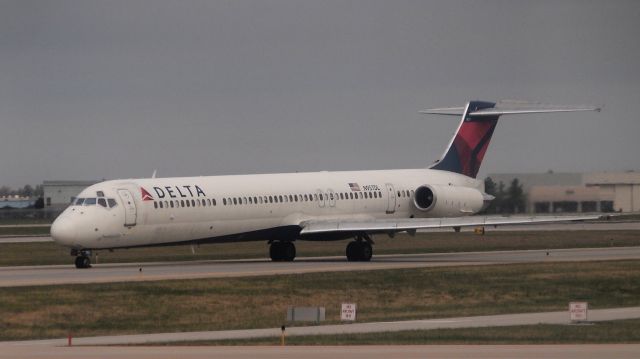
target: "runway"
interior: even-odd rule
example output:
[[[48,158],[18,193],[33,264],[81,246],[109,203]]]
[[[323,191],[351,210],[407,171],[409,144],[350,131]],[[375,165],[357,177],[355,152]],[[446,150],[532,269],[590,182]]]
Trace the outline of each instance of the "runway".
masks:
[[[47,235],[41,236],[6,236],[0,237],[0,244],[5,243],[26,243],[49,242],[53,242],[53,239]]]
[[[371,262],[347,262],[344,257],[326,257],[302,258],[293,262],[272,262],[266,259],[244,260],[220,260],[179,262],[112,264],[99,264],[90,269],[77,269],[71,265],[28,266],[22,267],[0,267],[0,287],[121,282],[200,278],[218,278],[309,273],[433,267],[545,262],[640,259],[640,247],[613,247],[609,248],[504,251],[395,255],[376,255]]]

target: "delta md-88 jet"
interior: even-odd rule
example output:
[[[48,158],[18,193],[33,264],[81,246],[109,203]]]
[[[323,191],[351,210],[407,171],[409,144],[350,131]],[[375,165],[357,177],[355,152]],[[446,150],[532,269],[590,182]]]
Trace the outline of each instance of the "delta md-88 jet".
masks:
[[[354,238],[345,248],[348,261],[369,261],[372,256],[372,234],[392,235],[401,232],[412,234],[421,229],[452,228],[459,231],[460,227],[555,222],[591,219],[599,216],[548,216],[532,217],[472,216],[484,209],[494,197],[484,192],[484,182],[476,178],[499,117],[503,115],[579,111],[600,111],[597,107],[570,107],[548,106],[518,102],[492,102],[470,101],[466,106],[426,110],[421,113],[462,116],[460,124],[442,157],[428,168],[367,171],[349,171],[190,177],[110,180],[87,187],[52,224],[51,235],[56,242],[70,248],[77,268],[91,267],[91,250],[242,241],[264,241],[270,244],[269,254],[273,261],[292,261],[296,255],[294,242],[298,240],[330,241]]]

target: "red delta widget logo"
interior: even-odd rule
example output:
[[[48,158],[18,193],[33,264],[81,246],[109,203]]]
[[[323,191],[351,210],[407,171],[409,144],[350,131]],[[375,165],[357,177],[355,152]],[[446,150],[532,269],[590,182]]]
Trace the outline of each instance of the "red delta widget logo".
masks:
[[[153,189],[156,195],[156,198],[161,199],[166,197],[173,198],[200,197],[206,197],[206,195],[202,188],[197,185],[184,185],[182,186],[170,186],[158,187],[154,186]],[[154,198],[145,188],[141,187],[142,201],[151,201],[155,200]]]

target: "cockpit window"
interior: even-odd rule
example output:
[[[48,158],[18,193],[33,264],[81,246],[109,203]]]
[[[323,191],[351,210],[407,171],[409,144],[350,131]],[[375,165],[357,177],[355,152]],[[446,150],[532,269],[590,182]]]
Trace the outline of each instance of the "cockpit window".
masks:
[[[104,197],[104,192],[102,191],[97,191],[96,193],[97,197]]]
[[[86,198],[84,202],[84,206],[86,206],[95,205],[96,203],[96,198]]]
[[[83,198],[77,198],[77,201],[76,199],[75,205],[82,205],[85,199]]]
[[[97,202],[98,204],[99,205],[106,208],[107,206],[107,202],[105,198],[98,198]]]
[[[110,208],[116,207],[117,203],[114,198],[108,198],[107,200]]]

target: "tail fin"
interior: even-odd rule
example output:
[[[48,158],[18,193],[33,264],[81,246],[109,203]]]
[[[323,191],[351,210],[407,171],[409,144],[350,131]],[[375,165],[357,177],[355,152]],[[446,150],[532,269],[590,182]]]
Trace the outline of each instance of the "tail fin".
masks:
[[[430,168],[459,173],[474,178],[476,177],[494,131],[498,121],[499,115],[486,116],[480,117],[471,117],[470,113],[480,110],[494,108],[496,104],[491,102],[471,101],[465,106],[461,122],[447,149],[441,158]]]
[[[586,111],[600,111],[600,107],[588,106],[552,106],[535,103],[501,101],[497,103],[480,101],[471,101],[464,108],[460,107],[442,108],[420,111],[425,114],[458,115],[462,114],[462,119],[458,128],[443,156],[429,168],[459,173],[474,178],[476,177],[494,131],[500,115],[539,113]]]

